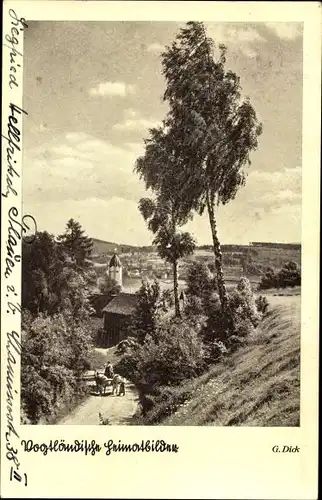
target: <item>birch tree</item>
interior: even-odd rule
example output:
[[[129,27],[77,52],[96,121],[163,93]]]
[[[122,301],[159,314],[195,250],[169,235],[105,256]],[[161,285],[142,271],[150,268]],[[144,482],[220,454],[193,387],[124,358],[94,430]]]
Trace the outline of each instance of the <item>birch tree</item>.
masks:
[[[172,265],[173,272],[175,315],[180,316],[178,285],[178,260],[193,253],[195,246],[195,241],[188,232],[179,232],[179,227],[186,223],[191,215],[191,210],[178,195],[181,171],[179,161],[175,154],[175,149],[171,135],[162,127],[150,129],[150,137],[145,140],[145,155],[137,159],[135,170],[145,182],[146,188],[152,190],[154,198],[144,198],[140,200],[139,209],[144,218],[147,222],[149,230],[154,234],[153,244],[157,246],[159,255]]]
[[[204,24],[200,22],[189,22],[180,31],[173,43],[162,54],[162,71],[166,81],[164,100],[169,104],[169,112],[164,123],[169,130],[175,147],[174,155],[180,160],[180,191],[177,191],[177,199],[182,202],[185,210],[196,210],[200,215],[207,209],[211,230],[219,295],[223,313],[228,312],[228,297],[224,279],[220,244],[217,233],[216,207],[227,203],[234,198],[239,188],[245,185],[246,175],[244,167],[250,164],[250,153],[258,147],[258,137],[263,129],[248,98],[242,100],[240,80],[235,73],[225,68],[226,58],[226,47],[221,45],[217,48],[218,56],[215,57],[215,43],[207,36]]]

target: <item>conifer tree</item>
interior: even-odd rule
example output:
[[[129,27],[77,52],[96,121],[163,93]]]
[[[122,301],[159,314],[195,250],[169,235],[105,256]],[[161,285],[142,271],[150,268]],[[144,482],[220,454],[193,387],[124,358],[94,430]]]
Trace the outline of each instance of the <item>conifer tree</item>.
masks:
[[[93,243],[91,239],[87,236],[81,226],[78,222],[71,218],[67,223],[65,233],[58,236],[58,240],[66,252],[72,260],[79,267],[86,267],[86,261],[90,256],[92,251]]]

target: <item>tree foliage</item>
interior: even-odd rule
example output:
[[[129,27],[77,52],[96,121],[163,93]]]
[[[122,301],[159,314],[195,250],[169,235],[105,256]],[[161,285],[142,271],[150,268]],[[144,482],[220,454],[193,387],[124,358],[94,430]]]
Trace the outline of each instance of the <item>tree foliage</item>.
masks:
[[[195,328],[188,322],[182,319],[177,318],[158,323],[155,334],[146,336],[143,343],[133,344],[127,348],[117,368],[119,372],[133,380],[140,389],[141,395],[141,401],[144,410],[148,409],[151,405],[154,397],[159,394],[163,387],[177,385],[184,380],[200,375],[204,367],[204,346],[201,338]]]
[[[92,251],[93,245],[93,241],[87,236],[79,223],[73,219],[69,219],[66,225],[66,229],[64,233],[58,236],[58,240],[71,260],[81,267],[86,267],[87,260],[90,256]]]
[[[37,423],[41,418],[48,419],[61,409],[62,403],[71,402],[76,395],[82,394],[83,388],[79,378],[84,369],[88,369],[88,357],[92,347],[90,331],[84,323],[76,324],[73,317],[69,315],[57,314],[48,317],[41,314],[30,322],[22,325],[22,353],[21,376],[21,387],[22,405],[29,420],[33,423]]]
[[[284,265],[282,269],[278,272],[277,279],[278,284],[280,288],[299,286],[301,285],[301,272],[296,262],[290,261]]]
[[[129,330],[129,335],[137,339],[141,344],[147,335],[154,336],[157,328],[157,323],[164,305],[161,292],[160,285],[156,279],[152,284],[148,281],[143,281],[141,287],[136,293],[138,300],[135,312]]]
[[[226,57],[226,48],[223,44],[218,47],[219,56],[215,57],[215,42],[208,37],[203,22],[188,22],[185,28],[181,29],[175,41],[162,55],[163,72],[167,85],[163,98],[170,104],[170,110],[166,124],[172,128],[173,137],[177,138],[176,144],[180,147],[180,157],[184,159],[183,166],[189,168],[189,187],[187,191],[193,205],[197,202],[200,210],[206,207],[208,193],[218,203],[226,203],[235,196],[238,189],[245,181],[244,165],[250,162],[249,153],[258,146],[258,138],[262,128],[248,99],[241,99],[242,91],[239,77],[231,71],[225,69]]]
[[[228,313],[228,298],[222,268],[222,258],[216,225],[215,206],[226,203],[234,198],[239,188],[245,184],[246,177],[243,166],[250,164],[250,152],[258,147],[258,137],[263,130],[249,99],[242,99],[240,79],[234,72],[225,69],[226,57],[226,47],[222,45],[218,46],[219,54],[216,58],[214,54],[215,44],[207,35],[204,24],[200,22],[189,22],[180,31],[172,45],[166,49],[162,55],[162,65],[166,83],[164,99],[169,105],[169,113],[164,123],[172,140],[173,154],[180,169],[178,176],[180,188],[176,195],[182,203],[186,212],[195,208],[200,214],[207,208],[212,233],[219,294],[223,310]]]
[[[301,271],[296,262],[290,261],[284,265],[281,269],[276,271],[275,269],[271,267],[267,268],[266,272],[262,277],[259,287],[261,289],[277,288],[281,288],[292,287],[301,285]]]
[[[145,140],[145,154],[136,160],[135,170],[145,182],[146,189],[152,189],[155,199],[146,198],[140,199],[139,209],[148,225],[149,230],[154,234],[153,244],[157,246],[158,254],[168,262],[172,264],[173,270],[174,293],[175,309],[176,316],[180,316],[180,311],[178,291],[178,260],[193,253],[195,246],[195,241],[188,232],[179,232],[178,228],[187,222],[191,215],[189,208],[185,206],[184,201],[178,197],[178,193],[180,178],[180,160],[173,154],[174,148],[172,134],[163,127],[150,129],[150,137]]]
[[[22,248],[22,307],[28,310],[33,314],[45,313],[50,315],[68,310],[72,314],[80,319],[86,316],[90,311],[89,294],[95,282],[95,278],[90,267],[86,270],[80,270],[77,264],[68,260],[64,247],[55,241],[54,236],[46,232],[37,232],[32,242],[27,242],[24,238]]]
[[[47,421],[60,411],[64,405],[72,403],[83,394],[83,387],[80,381],[80,375],[88,366],[89,353],[92,347],[91,330],[89,326],[89,316],[92,311],[89,298],[95,282],[92,267],[84,264],[77,258],[71,258],[70,250],[62,240],[57,241],[53,236],[46,232],[37,232],[32,241],[23,240],[22,253],[23,257],[22,274],[22,355],[21,376],[22,410],[26,420],[32,423],[36,423],[43,419]]]
[[[270,266],[266,269],[266,271],[262,277],[259,287],[261,289],[265,289],[277,287],[278,283],[277,278],[277,274],[274,268]]]
[[[33,313],[45,312],[52,313],[57,312],[59,306],[61,293],[64,286],[64,282],[61,278],[65,268],[66,260],[65,255],[62,249],[56,242],[53,236],[46,232],[37,232],[32,242],[27,241],[24,237],[22,244],[22,306]]]
[[[106,274],[105,274],[103,279],[100,283],[99,287],[101,295],[102,294],[106,294],[117,295],[122,291],[122,287],[120,286],[116,280],[112,279]]]
[[[205,306],[210,299],[211,296],[216,289],[216,285],[215,278],[213,274],[210,270],[207,264],[203,262],[198,261],[192,263],[188,270],[186,282],[187,285],[186,290],[186,294],[188,298],[192,297],[196,297],[200,298]]]
[[[260,321],[261,317],[257,308],[254,294],[249,281],[247,278],[241,278],[234,290],[230,294],[230,308],[234,316],[236,332],[234,332],[240,336],[245,336],[251,329],[256,327]],[[247,332],[245,328],[241,329],[240,325],[248,322],[250,326]]]
[[[144,218],[148,223],[148,228],[156,235],[152,243],[157,246],[158,252],[161,258],[172,264],[176,264],[180,258],[190,255],[194,252],[195,242],[191,235],[187,232],[176,233],[178,220],[173,212],[169,203],[161,200],[155,201],[148,198],[142,198],[139,203],[139,208]]]

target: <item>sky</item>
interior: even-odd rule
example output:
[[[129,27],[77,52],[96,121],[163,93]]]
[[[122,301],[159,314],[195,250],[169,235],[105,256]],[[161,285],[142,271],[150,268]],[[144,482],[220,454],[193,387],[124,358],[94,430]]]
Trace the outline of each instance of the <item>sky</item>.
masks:
[[[167,22],[41,22],[29,22],[24,41],[24,85],[23,104],[29,115],[24,120],[23,211],[36,217],[38,228],[56,234],[63,232],[68,218],[77,219],[90,237],[132,245],[148,245],[153,240],[137,208],[139,199],[148,195],[143,183],[133,171],[135,160],[144,153],[143,140],[149,136],[148,129],[160,123],[168,108],[162,100],[165,84],[161,71],[160,52],[172,42],[182,24]],[[218,232],[221,243],[247,244],[252,241],[301,242],[301,189],[302,99],[302,25],[298,23],[245,23],[225,24],[206,23],[207,31],[217,44],[225,43],[228,49],[226,66],[240,76],[244,96],[249,97],[263,126],[258,150],[252,153],[246,186],[239,191],[236,198],[217,212]],[[200,244],[211,244],[210,226],[206,215],[195,217],[184,229],[189,230]]]

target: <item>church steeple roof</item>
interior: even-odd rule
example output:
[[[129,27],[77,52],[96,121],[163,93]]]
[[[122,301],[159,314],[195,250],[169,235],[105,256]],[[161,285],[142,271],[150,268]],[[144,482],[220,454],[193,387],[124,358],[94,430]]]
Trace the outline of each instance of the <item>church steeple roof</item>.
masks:
[[[109,263],[109,267],[122,267],[121,261],[116,253],[115,252],[111,259]]]

